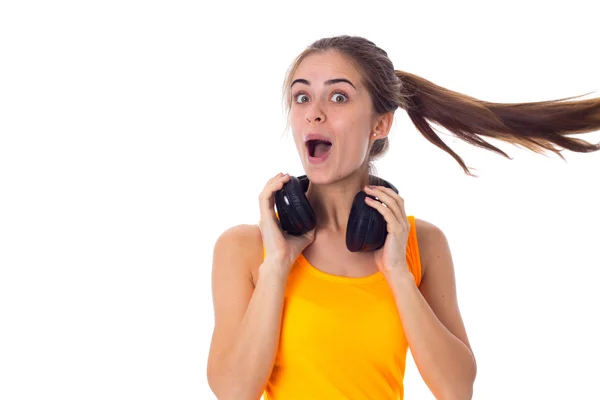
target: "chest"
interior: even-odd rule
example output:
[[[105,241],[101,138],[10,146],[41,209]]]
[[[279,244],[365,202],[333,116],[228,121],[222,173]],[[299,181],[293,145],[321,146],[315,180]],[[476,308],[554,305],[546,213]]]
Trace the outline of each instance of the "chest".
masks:
[[[365,285],[339,284],[321,281],[305,275],[292,275],[285,298],[279,349],[276,362],[280,367],[307,367],[314,368],[318,366],[335,365],[341,368],[356,369],[358,365],[370,365],[382,369],[394,368],[402,364],[407,348],[404,332],[392,294],[384,280]]]
[[[340,243],[338,238],[338,242],[326,241],[315,241],[302,252],[309,264],[326,273],[333,275],[352,277],[362,277],[371,275],[377,272],[378,268],[374,260],[373,253],[357,253],[351,252],[345,247],[345,242]]]

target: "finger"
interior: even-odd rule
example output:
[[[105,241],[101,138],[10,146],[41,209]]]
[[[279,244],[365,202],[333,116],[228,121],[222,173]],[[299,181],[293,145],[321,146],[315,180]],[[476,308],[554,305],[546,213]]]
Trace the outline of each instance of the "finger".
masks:
[[[270,198],[273,193],[281,188],[285,182],[287,182],[290,178],[289,174],[281,174],[281,173],[276,176],[270,179],[265,185],[259,197],[262,198]]]
[[[384,187],[380,186],[376,186],[373,188],[365,187],[365,192],[371,195],[377,197],[381,201],[390,209],[391,209],[394,216],[399,222],[403,221],[405,218],[403,199],[396,193],[391,189]]]
[[[401,196],[392,189],[385,187],[381,187],[381,190],[389,195],[395,199],[394,204],[396,204],[397,210],[399,213],[399,217],[398,219],[400,223],[407,231],[410,230],[410,223],[407,217],[405,205],[405,202],[402,196]]]
[[[387,223],[387,227],[388,233],[396,232],[402,230],[402,228],[398,220],[390,209],[380,202],[369,197],[366,197],[365,200],[366,204],[376,209],[384,218]]]
[[[263,190],[259,196],[259,204],[260,210],[263,215],[269,215],[275,220],[274,202],[273,193],[282,188],[283,186],[290,178],[289,174],[281,174],[270,179],[265,186]]]
[[[267,182],[265,186],[265,187],[269,185],[270,183],[274,181],[280,177],[284,175],[284,174],[280,172],[276,175],[270,178]]]
[[[387,187],[381,187],[383,191],[387,193],[395,199],[398,206],[398,210],[400,211],[400,219],[404,221],[408,222],[406,211],[404,198],[397,193],[392,189]]]

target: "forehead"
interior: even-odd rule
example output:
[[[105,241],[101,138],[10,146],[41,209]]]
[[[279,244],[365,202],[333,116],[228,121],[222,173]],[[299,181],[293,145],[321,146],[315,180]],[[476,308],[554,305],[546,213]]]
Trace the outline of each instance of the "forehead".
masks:
[[[303,59],[293,75],[293,79],[302,78],[309,80],[312,84],[313,81],[317,83],[334,78],[347,78],[352,81],[355,85],[360,84],[361,78],[361,74],[350,60],[338,52],[334,51],[314,53]]]

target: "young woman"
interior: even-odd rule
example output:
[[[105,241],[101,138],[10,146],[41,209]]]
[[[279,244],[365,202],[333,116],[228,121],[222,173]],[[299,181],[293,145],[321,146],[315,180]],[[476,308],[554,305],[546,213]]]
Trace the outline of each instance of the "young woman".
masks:
[[[568,135],[600,130],[600,99],[513,104],[488,103],[441,87],[415,75],[395,69],[384,51],[362,37],[342,36],[318,40],[297,57],[285,78],[284,93],[295,143],[310,185],[304,194],[315,213],[316,227],[298,236],[281,231],[272,196],[293,178],[281,173],[268,180],[259,197],[261,217],[259,225],[239,225],[224,231],[215,244],[212,281],[215,321],[207,368],[209,386],[219,399],[294,399],[403,399],[403,377],[408,346],[427,386],[437,399],[471,399],[477,368],[457,303],[452,256],[444,233],[432,223],[406,215],[401,195],[386,185],[369,186],[373,160],[385,153],[395,110],[404,109],[420,132],[430,141],[451,155],[470,174],[462,159],[442,142],[429,125],[433,121],[470,143],[509,157],[481,137],[487,136],[527,148],[535,152],[552,151],[560,155],[559,147],[578,152],[598,151],[600,147]],[[345,238],[355,196],[363,190],[368,195],[364,202],[382,215],[388,232],[382,247],[368,251],[349,251]]]

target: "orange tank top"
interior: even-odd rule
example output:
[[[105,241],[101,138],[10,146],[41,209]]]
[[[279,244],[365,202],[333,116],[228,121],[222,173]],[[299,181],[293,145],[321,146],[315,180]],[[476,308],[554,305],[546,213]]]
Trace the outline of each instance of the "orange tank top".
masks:
[[[408,347],[393,295],[385,277],[380,271],[369,276],[356,278],[328,274],[311,265],[301,253],[292,267],[286,286],[280,339],[273,369],[263,395],[264,400],[335,400],[339,399],[366,400],[403,399],[404,390],[403,383],[406,356]],[[421,279],[421,268],[414,216],[409,216],[410,230],[406,256],[408,265],[418,287]]]

